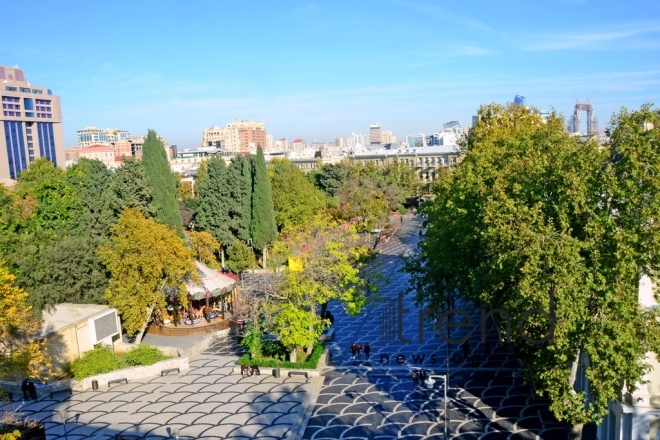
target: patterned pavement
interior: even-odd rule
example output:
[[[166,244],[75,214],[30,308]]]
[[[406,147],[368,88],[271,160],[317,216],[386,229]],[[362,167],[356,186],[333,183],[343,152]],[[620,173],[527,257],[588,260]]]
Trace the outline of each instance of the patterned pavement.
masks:
[[[339,304],[331,304],[329,308],[335,317],[334,340],[329,344],[332,355],[332,366],[324,371],[324,383],[304,434],[305,439],[335,439],[340,438],[363,439],[440,439],[444,437],[444,419],[443,382],[438,379],[433,389],[415,387],[411,378],[412,371],[424,368],[428,374],[444,375],[449,373],[448,392],[449,438],[462,440],[529,439],[561,440],[567,438],[565,426],[557,422],[548,411],[548,401],[539,397],[516,376],[520,366],[509,350],[499,344],[494,329],[486,327],[487,343],[481,343],[480,311],[469,311],[475,328],[455,328],[451,338],[460,339],[470,333],[466,357],[460,344],[447,344],[436,329],[428,328],[410,296],[404,294],[408,280],[407,274],[400,272],[403,263],[400,255],[416,251],[422,221],[417,217],[405,216],[398,232],[383,248],[373,267],[389,279],[378,283],[384,301],[365,308],[359,316],[347,316]],[[368,359],[363,352],[359,359],[351,357],[349,346],[354,343],[370,344],[372,350]]]
[[[291,438],[299,428],[317,379],[306,379],[299,377],[277,379],[268,374],[244,378],[231,372],[237,357],[203,355],[191,359],[191,367],[185,374],[153,378],[149,380],[135,381],[96,391],[87,391],[68,396],[46,398],[36,401],[18,402],[2,405],[0,409],[16,408],[29,418],[41,421],[45,424],[48,439],[168,439],[172,438],[187,439],[276,439]]]

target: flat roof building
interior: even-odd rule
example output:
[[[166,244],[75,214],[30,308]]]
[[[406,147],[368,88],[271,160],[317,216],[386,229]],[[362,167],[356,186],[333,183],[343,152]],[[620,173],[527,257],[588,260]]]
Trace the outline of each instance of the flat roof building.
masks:
[[[65,167],[65,161],[64,142],[60,98],[51,94],[51,90],[40,86],[31,85],[27,80],[22,70],[17,67],[0,66],[0,99],[2,103],[2,113],[0,113],[0,178],[16,179],[19,173],[32,162],[41,157],[45,157],[52,161],[56,166]]]

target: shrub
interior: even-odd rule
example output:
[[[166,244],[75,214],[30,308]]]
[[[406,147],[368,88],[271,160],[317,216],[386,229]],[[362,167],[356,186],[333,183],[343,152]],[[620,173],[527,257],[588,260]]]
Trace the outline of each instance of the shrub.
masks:
[[[127,364],[133,366],[139,366],[137,365],[146,366],[151,365],[161,360],[167,359],[167,357],[157,348],[153,346],[145,344],[141,344],[126,354],[125,359]]]
[[[262,341],[262,353],[264,357],[269,357],[277,359],[286,359],[287,351],[283,344],[279,341]]]
[[[260,367],[271,368],[311,369],[315,369],[322,354],[325,348],[324,344],[320,343],[317,343],[314,348],[311,354],[305,362],[298,362],[282,361],[271,358],[261,359],[263,358],[251,358],[249,353],[240,357],[237,362],[240,365],[256,365]]]
[[[70,368],[71,372],[77,380],[80,380],[87,377],[108,372],[119,369],[120,366],[118,357],[109,346],[101,346],[85,353],[84,353],[82,357],[72,362]]]

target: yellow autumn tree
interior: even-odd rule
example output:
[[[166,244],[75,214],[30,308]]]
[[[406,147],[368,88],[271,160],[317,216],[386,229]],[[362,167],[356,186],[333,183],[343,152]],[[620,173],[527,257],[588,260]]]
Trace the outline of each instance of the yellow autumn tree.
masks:
[[[26,376],[38,377],[47,373],[51,364],[46,348],[45,342],[34,340],[41,323],[39,316],[35,314],[27,303],[28,293],[14,284],[16,278],[7,269],[4,262],[0,261],[0,321],[0,377],[13,377],[18,378]]]
[[[220,251],[221,245],[214,236],[207,232],[203,231],[199,232],[193,231],[189,233],[189,238],[190,246],[195,254],[195,258],[204,263],[212,267],[217,267],[216,253]]]
[[[124,327],[128,335],[135,335],[144,327],[152,311],[156,308],[165,308],[165,296],[164,289],[174,289],[178,291],[183,306],[186,301],[186,282],[189,278],[195,282],[199,279],[195,268],[193,251],[185,245],[184,240],[178,236],[176,230],[154,220],[145,218],[141,212],[135,209],[126,209],[115,226],[111,230],[111,240],[99,249],[99,255],[111,275],[109,286],[105,294],[110,306],[116,308],[121,316]]]

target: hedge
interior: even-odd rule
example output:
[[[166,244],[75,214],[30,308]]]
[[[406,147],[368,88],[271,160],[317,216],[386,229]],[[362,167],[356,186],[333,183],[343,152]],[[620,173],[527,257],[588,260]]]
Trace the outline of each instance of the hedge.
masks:
[[[272,358],[252,358],[250,354],[248,353],[240,357],[237,362],[240,365],[244,365],[257,366],[267,368],[280,368],[303,369],[315,369],[322,354],[325,348],[324,343],[317,343],[308,359],[303,362],[280,361]]]

